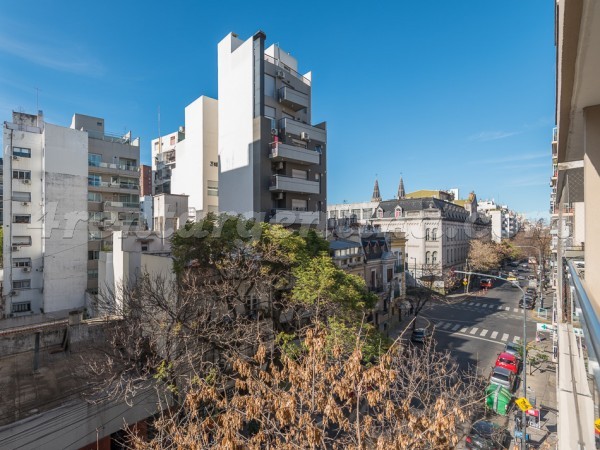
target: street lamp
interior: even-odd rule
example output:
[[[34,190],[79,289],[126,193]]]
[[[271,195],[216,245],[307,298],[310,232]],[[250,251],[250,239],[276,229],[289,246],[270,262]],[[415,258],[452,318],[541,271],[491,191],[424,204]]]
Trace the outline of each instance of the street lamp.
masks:
[[[522,341],[523,355],[523,398],[527,398],[526,386],[527,384],[527,367],[526,369],[527,361],[526,335],[527,315],[527,310],[525,307],[525,292],[518,281],[513,282],[501,277],[474,272],[460,271],[455,271],[455,273],[461,273],[467,275],[473,275],[484,276],[488,278],[492,278],[510,282],[520,290],[522,295],[523,309],[523,337]],[[522,410],[522,435],[521,437],[522,441],[521,446],[522,450],[525,450],[526,446],[526,432],[527,422],[526,411]]]

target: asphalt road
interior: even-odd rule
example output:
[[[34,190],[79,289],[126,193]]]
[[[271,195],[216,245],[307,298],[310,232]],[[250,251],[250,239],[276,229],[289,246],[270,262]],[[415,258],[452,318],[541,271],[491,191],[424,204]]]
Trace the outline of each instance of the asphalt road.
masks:
[[[417,326],[434,325],[434,336],[439,350],[449,350],[463,370],[474,368],[485,377],[489,374],[497,356],[503,348],[506,342],[522,340],[523,330],[523,310],[518,307],[521,291],[497,280],[497,284],[484,295],[468,297],[462,300],[451,303],[431,303],[425,307],[420,316]],[[537,312],[527,310],[527,342],[535,339]]]

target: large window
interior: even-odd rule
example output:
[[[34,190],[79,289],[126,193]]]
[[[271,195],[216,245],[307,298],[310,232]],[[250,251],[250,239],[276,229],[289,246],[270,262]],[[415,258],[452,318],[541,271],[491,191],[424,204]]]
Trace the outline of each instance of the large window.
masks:
[[[212,196],[218,196],[218,182],[216,181],[207,180],[207,195]]]
[[[13,179],[27,180],[31,180],[31,171],[21,170],[13,170]]]
[[[438,240],[437,239],[437,230],[438,232],[437,228],[435,228],[432,230],[432,234],[431,239],[434,241]]]
[[[432,264],[436,264],[438,261],[437,262],[438,256],[437,250],[436,252],[435,250],[432,254]]]
[[[31,258],[13,258],[12,263],[14,268],[18,268],[31,267]]]
[[[14,313],[28,312],[31,311],[31,303],[29,302],[20,302],[18,303],[13,303],[11,306],[11,311]]]
[[[32,241],[31,240],[31,236],[13,236],[12,239],[12,243],[13,245],[26,246],[30,246]]]
[[[429,252],[426,252],[426,256],[425,261],[426,264],[430,264],[431,262],[431,252],[427,251]]]
[[[89,174],[88,177],[88,185],[91,186],[96,186],[96,187],[101,185],[101,176],[96,174]]]
[[[31,223],[31,215],[13,215],[13,223],[18,223],[27,224]]]
[[[431,231],[428,227],[426,230],[425,236],[425,240],[428,241],[431,239]]]
[[[95,167],[99,167],[101,162],[101,155],[99,154],[88,153],[88,165],[91,166]]]
[[[292,177],[295,178],[302,179],[306,180],[308,177],[308,172],[304,170],[292,169]]]
[[[13,191],[12,196],[13,201],[22,202],[30,202],[31,200],[31,193],[29,192],[25,192]]]
[[[101,202],[102,200],[102,196],[100,193],[96,192],[88,192],[88,201],[91,202]]]
[[[276,97],[276,90],[275,77],[271,76],[272,75],[265,74],[264,79],[264,83],[265,95],[271,97]]]
[[[297,199],[292,199],[292,210],[297,211],[307,211],[307,200]]]
[[[12,288],[15,289],[30,289],[31,285],[31,280],[27,279],[28,280],[13,280],[12,284]]]
[[[31,158],[31,149],[29,148],[15,147],[13,147],[13,156],[29,158]]]
[[[88,260],[98,260],[99,258],[99,251],[88,251]]]

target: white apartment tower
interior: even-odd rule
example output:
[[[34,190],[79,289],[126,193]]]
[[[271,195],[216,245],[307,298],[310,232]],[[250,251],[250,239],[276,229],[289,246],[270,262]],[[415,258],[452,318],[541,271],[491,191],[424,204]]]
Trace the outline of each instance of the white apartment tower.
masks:
[[[218,44],[218,105],[219,211],[258,217],[272,223],[325,226],[326,202],[326,153],[327,135],[325,122],[312,126],[311,84],[312,76],[310,72],[303,75],[298,72],[298,61],[275,44],[265,49],[265,33],[259,32],[244,42],[231,32]]]
[[[87,208],[87,195],[88,173],[87,167],[88,141],[87,133],[73,129],[45,123],[41,111],[36,115],[14,112],[12,122],[5,122],[3,128],[4,184],[4,234],[3,251],[4,279],[3,288],[4,308],[2,316],[7,317],[38,313],[50,313],[83,307],[87,282],[86,262],[88,249]]]
[[[217,100],[205,96],[201,96],[185,108],[185,128],[181,127],[179,131],[153,140],[152,143],[155,195],[163,194],[186,195],[189,201],[189,219],[194,220],[203,216],[210,212],[218,212],[218,160],[217,149],[218,131]]]

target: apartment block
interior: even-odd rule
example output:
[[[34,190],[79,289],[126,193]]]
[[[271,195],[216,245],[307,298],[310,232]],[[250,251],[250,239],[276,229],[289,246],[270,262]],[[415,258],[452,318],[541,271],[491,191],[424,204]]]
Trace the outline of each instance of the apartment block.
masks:
[[[157,138],[151,141],[152,161],[152,171],[154,176],[153,183],[153,194],[171,193],[171,170],[175,167],[177,151],[181,141],[185,140],[185,127],[180,127],[178,131]]]
[[[87,205],[89,233],[87,270],[88,274],[87,288],[90,293],[96,293],[98,289],[98,260],[100,251],[112,247],[112,232],[119,230],[140,230],[140,180],[139,169],[140,153],[139,138],[132,139],[131,132],[121,135],[110,134],[105,132],[104,119],[80,114],[74,114],[70,128],[86,132],[88,137],[88,182]]]
[[[3,318],[43,313],[63,312],[84,306],[87,277],[86,265],[88,236],[87,221],[87,172],[88,134],[78,130],[45,123],[42,113],[36,115],[14,112],[11,122],[5,122],[3,128],[3,178],[5,182],[3,203],[4,227],[3,257],[4,271],[3,293],[4,303]]]
[[[326,122],[312,125],[312,73],[299,73],[298,61],[275,44],[265,49],[266,34],[259,32],[245,41],[232,32],[218,44],[218,143],[219,165],[219,211],[252,216],[258,215],[265,221],[290,225],[313,225],[325,229],[326,199],[326,155],[327,135]]]

